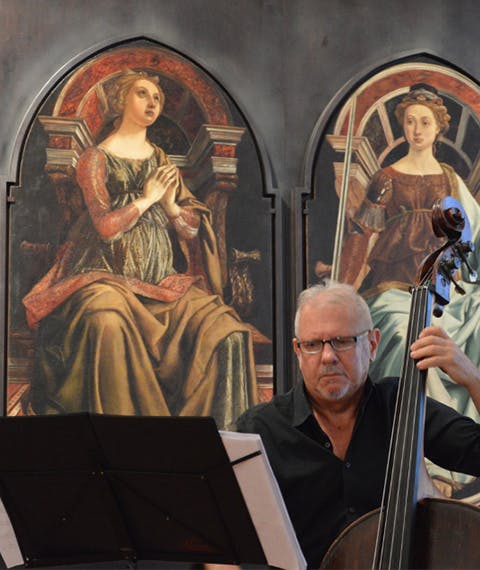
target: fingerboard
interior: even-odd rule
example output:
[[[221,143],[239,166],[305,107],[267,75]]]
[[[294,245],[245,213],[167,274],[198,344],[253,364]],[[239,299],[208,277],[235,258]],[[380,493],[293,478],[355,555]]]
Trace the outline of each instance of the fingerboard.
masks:
[[[419,371],[414,360],[409,355],[409,348],[430,321],[432,298],[428,285],[413,288],[405,354],[399,385],[391,440],[375,551],[373,569],[394,570],[410,568],[410,556],[413,536],[417,498],[417,492],[420,463],[423,459],[423,445],[426,393],[426,371]]]

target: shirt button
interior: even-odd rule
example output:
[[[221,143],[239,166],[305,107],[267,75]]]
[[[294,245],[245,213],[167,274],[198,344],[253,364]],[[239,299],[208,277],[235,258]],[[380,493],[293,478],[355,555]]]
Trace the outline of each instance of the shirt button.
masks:
[[[351,467],[351,463],[348,461],[346,462],[345,463],[345,468],[348,469]]]
[[[329,449],[331,447],[331,443],[328,441],[326,442],[325,443],[325,447]]]

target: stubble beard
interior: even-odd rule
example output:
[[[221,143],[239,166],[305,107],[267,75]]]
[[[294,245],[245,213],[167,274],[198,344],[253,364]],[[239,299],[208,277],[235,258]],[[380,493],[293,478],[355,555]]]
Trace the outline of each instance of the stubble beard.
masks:
[[[341,400],[349,393],[350,389],[350,384],[345,384],[334,388],[329,388],[328,385],[324,387],[320,387],[317,389],[318,393],[322,396],[322,398],[328,401],[337,401]]]

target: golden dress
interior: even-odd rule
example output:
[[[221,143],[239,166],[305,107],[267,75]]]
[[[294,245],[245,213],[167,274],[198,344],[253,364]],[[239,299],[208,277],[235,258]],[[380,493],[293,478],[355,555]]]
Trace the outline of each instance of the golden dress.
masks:
[[[229,429],[239,415],[257,400],[252,346],[249,329],[221,298],[221,281],[216,242],[207,207],[192,195],[180,179],[176,193],[176,202],[180,207],[180,217],[169,219],[160,203],[156,203],[141,215],[133,201],[141,195],[146,178],[155,168],[170,163],[167,155],[157,146],[149,158],[143,160],[119,158],[97,146],[84,152],[77,167],[77,179],[82,190],[87,209],[74,226],[53,267],[23,300],[30,326],[38,329],[36,374],[32,387],[32,408],[37,413],[60,413],[86,411],[101,413],[139,415],[212,415],[220,429]]]

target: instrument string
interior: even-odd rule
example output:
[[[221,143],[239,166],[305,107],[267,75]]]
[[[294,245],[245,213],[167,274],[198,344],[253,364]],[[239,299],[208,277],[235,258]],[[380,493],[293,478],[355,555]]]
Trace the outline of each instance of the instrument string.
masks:
[[[422,412],[420,408],[424,399],[424,384],[414,362],[406,351],[404,365],[399,384],[399,391],[393,429],[394,436],[391,443],[388,461],[389,470],[387,474],[381,511],[379,529],[374,554],[374,568],[388,569],[397,567],[395,560],[402,559],[402,553],[407,552],[404,548],[405,543],[411,540],[411,522],[407,516],[412,504],[416,503],[416,475],[418,471],[417,465],[421,454],[421,444],[416,435],[421,427]],[[426,324],[426,315],[428,315],[429,295],[428,287],[422,286],[413,290],[411,315],[408,329],[407,340],[408,346],[416,339]],[[404,560],[402,567],[408,567],[408,561]],[[413,424],[413,432],[405,428]],[[389,530],[387,535],[385,528]]]

